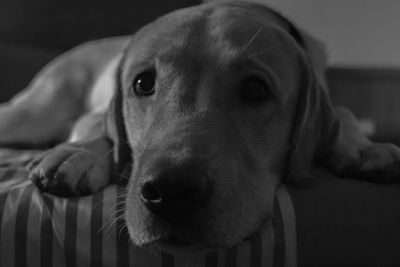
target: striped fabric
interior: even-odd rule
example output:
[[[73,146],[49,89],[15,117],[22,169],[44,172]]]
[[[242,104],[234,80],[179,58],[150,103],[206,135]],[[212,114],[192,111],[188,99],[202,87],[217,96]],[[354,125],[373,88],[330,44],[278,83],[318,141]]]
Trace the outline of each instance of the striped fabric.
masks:
[[[251,267],[272,266],[296,267],[296,240],[294,212],[290,197],[285,188],[281,186],[278,191],[275,203],[273,220],[268,223],[248,241],[241,243],[230,249],[191,255],[172,255],[162,251],[149,251],[134,246],[129,240],[122,216],[123,212],[123,186],[117,185],[110,185],[104,190],[92,196],[66,199],[57,197],[41,192],[28,180],[24,165],[33,154],[21,153],[8,156],[10,164],[5,163],[4,156],[0,154],[0,267],[50,266],[71,267],[89,266],[98,267],[142,266],[157,267],[190,266],[209,267]]]

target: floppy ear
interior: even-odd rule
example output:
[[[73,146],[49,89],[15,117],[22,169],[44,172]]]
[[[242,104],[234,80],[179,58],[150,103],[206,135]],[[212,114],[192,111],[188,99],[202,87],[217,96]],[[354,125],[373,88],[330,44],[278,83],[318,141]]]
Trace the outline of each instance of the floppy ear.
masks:
[[[327,58],[325,45],[299,29],[278,12],[270,9],[268,10],[286,24],[287,30],[303,51],[301,60],[302,74],[302,79],[298,93],[297,106],[291,133],[288,160],[287,172],[284,181],[290,183],[302,186],[309,185],[312,181],[310,172],[313,164],[316,161],[324,162],[329,158],[333,147],[337,142],[340,132],[340,123],[335,113],[328,94],[328,89],[325,77],[325,72],[327,64]]]
[[[131,162],[131,152],[128,144],[125,126],[123,117],[122,108],[122,94],[120,74],[121,70],[122,62],[120,62],[116,72],[115,78],[116,86],[116,91],[113,97],[110,102],[107,112],[106,121],[106,130],[108,137],[113,144],[113,173],[119,178],[115,179],[113,176],[114,181],[121,177],[121,176],[117,174],[122,174],[127,163]]]
[[[299,89],[296,112],[290,138],[290,147],[288,171],[285,181],[291,183],[302,186],[306,186],[312,182],[310,172],[312,166],[315,161],[323,161],[328,157],[332,147],[338,140],[340,129],[340,124],[329,98],[324,75],[326,62],[326,57],[321,44],[302,32],[301,36],[304,41],[304,57],[302,58],[303,80]]]

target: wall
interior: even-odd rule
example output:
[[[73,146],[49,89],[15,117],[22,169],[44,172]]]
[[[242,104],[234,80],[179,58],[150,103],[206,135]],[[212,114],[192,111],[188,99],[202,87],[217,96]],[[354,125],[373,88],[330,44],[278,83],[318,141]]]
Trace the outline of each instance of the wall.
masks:
[[[376,67],[393,68],[400,67],[400,1],[396,0],[303,0],[256,0],[259,2],[267,3],[271,6],[279,10],[313,35],[327,44],[330,57],[330,64],[337,67]]]

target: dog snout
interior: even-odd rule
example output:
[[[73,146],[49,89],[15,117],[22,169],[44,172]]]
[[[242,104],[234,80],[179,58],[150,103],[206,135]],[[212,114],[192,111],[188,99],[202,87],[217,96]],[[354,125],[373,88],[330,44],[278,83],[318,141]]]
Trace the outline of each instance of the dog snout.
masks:
[[[140,198],[142,202],[154,215],[162,217],[169,220],[179,219],[183,217],[189,217],[197,212],[206,205],[211,196],[211,181],[209,176],[206,171],[206,166],[201,163],[197,163],[195,159],[181,164],[162,168],[153,172],[147,180],[140,185],[139,190]]]

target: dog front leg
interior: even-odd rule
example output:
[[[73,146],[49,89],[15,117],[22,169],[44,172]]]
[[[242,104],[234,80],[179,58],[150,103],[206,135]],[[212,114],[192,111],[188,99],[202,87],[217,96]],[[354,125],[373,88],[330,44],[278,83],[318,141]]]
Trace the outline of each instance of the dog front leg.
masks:
[[[113,162],[112,153],[113,145],[106,135],[104,129],[103,114],[89,114],[80,120],[76,125],[69,142],[64,143],[50,150],[39,158],[31,162],[28,168],[32,182],[44,191],[63,197],[74,196],[87,195],[98,191],[109,183],[112,175]]]
[[[400,149],[395,144],[375,143],[369,140],[359,129],[357,120],[351,112],[344,108],[337,108],[336,112],[341,124],[341,132],[337,142],[333,147],[331,155],[328,162],[329,166],[338,174],[345,177],[352,177],[380,183],[387,183],[400,182]]]

